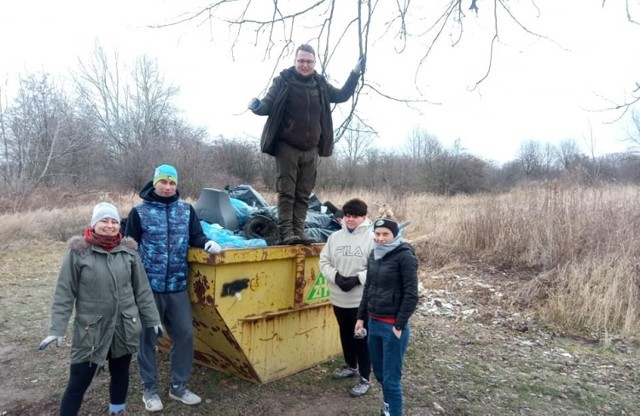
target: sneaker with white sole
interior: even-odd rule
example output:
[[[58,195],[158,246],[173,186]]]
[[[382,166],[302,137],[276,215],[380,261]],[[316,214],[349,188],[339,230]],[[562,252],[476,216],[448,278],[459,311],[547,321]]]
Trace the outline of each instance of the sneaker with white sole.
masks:
[[[340,369],[336,370],[333,375],[334,380],[335,379],[344,379],[358,376],[360,372],[356,369],[351,368],[347,366],[345,366]]]
[[[150,412],[157,412],[163,410],[163,405],[161,400],[157,392],[145,392],[142,399],[145,405],[145,409]]]
[[[390,416],[389,404],[385,402],[383,402],[383,407],[381,411],[381,416]]]
[[[360,377],[360,379],[359,383],[354,386],[350,391],[350,396],[354,397],[358,397],[364,395],[370,390],[371,386],[371,382],[362,377]]]
[[[183,388],[176,388],[172,387],[170,390],[169,395],[170,398],[181,402],[187,405],[196,405],[202,402],[200,397],[186,388],[182,387]]]

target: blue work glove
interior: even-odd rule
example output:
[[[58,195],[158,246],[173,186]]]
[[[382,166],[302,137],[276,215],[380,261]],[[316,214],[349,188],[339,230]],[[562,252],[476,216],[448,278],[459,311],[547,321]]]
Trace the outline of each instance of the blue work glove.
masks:
[[[357,64],[356,65],[353,70],[353,72],[357,74],[364,73],[366,68],[366,58],[365,56],[361,56],[358,60]]]
[[[161,325],[155,325],[153,328],[155,333],[158,338],[163,338],[164,334],[163,330]]]
[[[63,337],[61,336],[57,336],[49,335],[39,344],[39,348],[37,348],[41,351],[47,348],[48,345],[55,341],[57,347],[60,347],[62,343]]]
[[[221,247],[215,241],[211,240],[210,240],[205,243],[204,250],[209,253],[213,254],[217,254],[221,251]]]
[[[251,111],[256,111],[259,107],[261,102],[260,99],[253,97],[250,101],[248,107]]]

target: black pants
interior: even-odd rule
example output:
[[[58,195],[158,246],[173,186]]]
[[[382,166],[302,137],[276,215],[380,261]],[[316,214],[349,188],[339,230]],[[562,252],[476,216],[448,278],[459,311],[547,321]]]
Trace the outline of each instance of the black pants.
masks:
[[[371,364],[367,341],[367,337],[360,339],[354,339],[354,329],[357,319],[358,308],[343,308],[333,305],[333,309],[339,326],[341,344],[345,361],[348,366],[352,368],[358,368],[361,376],[370,382]],[[364,322],[365,328],[369,325],[366,319]]]
[[[69,380],[61,401],[60,412],[60,416],[75,416],[78,412],[83,400],[84,395],[92,381],[98,369],[97,364],[89,362],[71,364]],[[129,371],[132,355],[128,354],[114,359],[108,358],[108,362],[110,377],[110,404],[125,404],[129,382]]]

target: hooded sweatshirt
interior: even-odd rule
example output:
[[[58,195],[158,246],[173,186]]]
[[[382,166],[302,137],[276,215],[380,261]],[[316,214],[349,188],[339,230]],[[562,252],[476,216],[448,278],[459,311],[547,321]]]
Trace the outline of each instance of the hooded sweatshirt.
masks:
[[[329,283],[330,301],[333,305],[343,308],[358,308],[362,295],[367,273],[367,260],[374,245],[373,233],[371,229],[372,222],[367,218],[351,233],[343,222],[342,229],[330,235],[320,255],[319,264],[322,273]],[[360,284],[356,286],[346,293],[335,283],[336,272],[344,276],[358,276]]]

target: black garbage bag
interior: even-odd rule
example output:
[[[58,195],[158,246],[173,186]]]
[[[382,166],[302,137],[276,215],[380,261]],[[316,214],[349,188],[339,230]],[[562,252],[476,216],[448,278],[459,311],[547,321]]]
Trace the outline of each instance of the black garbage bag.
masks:
[[[308,228],[304,230],[306,235],[315,239],[319,243],[326,243],[326,242],[331,234],[337,230],[333,230],[318,228]]]
[[[340,225],[334,220],[334,215],[317,211],[308,210],[304,226],[305,229],[312,228],[328,228],[335,231],[335,230],[340,229]],[[278,217],[277,207],[271,206],[273,207],[267,207],[259,210],[253,215],[263,215],[272,219],[277,223]]]
[[[250,206],[260,209],[268,206],[267,202],[264,199],[261,194],[249,185],[239,185],[232,188],[228,185],[225,188],[230,197],[241,200]]]
[[[308,211],[305,221],[305,226],[304,224],[305,229],[310,228],[327,228],[332,227],[333,217],[331,214],[323,213],[316,211]]]
[[[320,212],[321,210],[322,204],[321,202],[315,193],[313,193],[309,196],[309,200],[308,211],[315,211]]]

